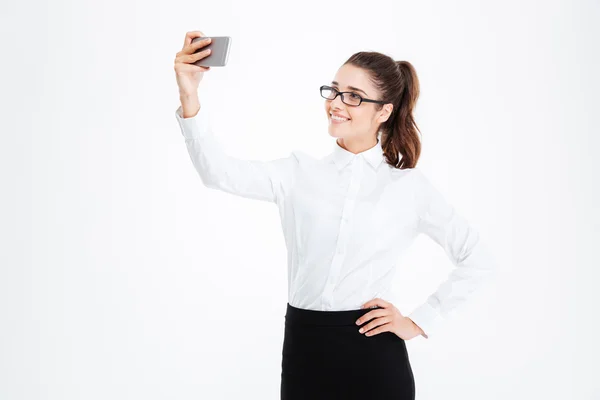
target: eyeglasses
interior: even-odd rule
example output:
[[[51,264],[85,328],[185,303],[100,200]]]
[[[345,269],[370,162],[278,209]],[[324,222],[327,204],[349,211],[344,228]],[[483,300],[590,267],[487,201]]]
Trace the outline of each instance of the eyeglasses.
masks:
[[[340,92],[334,88],[324,85],[320,87],[321,96],[329,100],[334,100],[339,94],[343,103],[350,106],[359,106],[363,101],[368,102],[382,104],[386,104],[386,102],[364,98],[357,94],[353,92]]]

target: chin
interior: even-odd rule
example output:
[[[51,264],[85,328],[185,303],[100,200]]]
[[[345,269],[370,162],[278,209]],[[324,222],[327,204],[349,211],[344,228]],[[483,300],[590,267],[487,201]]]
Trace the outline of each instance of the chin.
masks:
[[[328,131],[330,136],[333,137],[338,138],[342,138],[346,136],[342,133],[334,131],[336,130],[329,129]]]

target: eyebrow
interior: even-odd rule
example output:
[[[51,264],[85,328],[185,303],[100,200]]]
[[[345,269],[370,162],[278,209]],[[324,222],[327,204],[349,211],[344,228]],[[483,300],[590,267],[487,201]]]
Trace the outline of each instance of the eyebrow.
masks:
[[[363,93],[367,96],[368,96],[368,94],[362,90],[358,88],[352,86],[348,86],[349,89],[362,92]],[[330,82],[334,85],[339,86],[339,83],[336,81],[335,81]]]

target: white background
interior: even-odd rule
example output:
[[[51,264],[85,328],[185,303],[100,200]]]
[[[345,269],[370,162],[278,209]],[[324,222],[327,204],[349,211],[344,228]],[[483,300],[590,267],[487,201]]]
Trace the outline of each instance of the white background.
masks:
[[[278,399],[287,279],[285,246],[275,205],[204,188],[191,163],[174,114],[180,103],[172,64],[188,30],[201,30],[207,35],[233,37],[228,66],[211,68],[200,85],[200,102],[209,109],[214,131],[231,156],[271,160],[298,148],[319,157],[334,149],[318,87],[331,81],[342,63],[356,51],[379,51],[414,64],[422,86],[415,117],[423,133],[423,151],[419,165],[444,194],[481,232],[501,265],[493,289],[452,318],[432,338],[406,341],[417,385],[417,399],[600,399],[598,378],[599,232],[598,158],[600,89],[599,30],[600,4],[596,1],[391,1],[297,2],[253,1],[99,2],[85,1],[1,3],[1,115],[0,386],[0,399]],[[393,303],[406,314],[423,301],[448,274],[452,266],[436,243],[421,235],[402,261],[395,279]]]

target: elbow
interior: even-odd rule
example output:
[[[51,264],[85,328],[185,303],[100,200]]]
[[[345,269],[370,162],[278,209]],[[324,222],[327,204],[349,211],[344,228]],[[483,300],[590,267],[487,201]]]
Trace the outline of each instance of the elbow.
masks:
[[[221,189],[223,179],[221,175],[216,173],[212,170],[208,168],[199,168],[197,165],[196,169],[203,185],[208,188],[213,189]]]
[[[201,180],[204,186],[210,189],[219,189],[218,181],[214,179],[204,176],[201,175]]]

